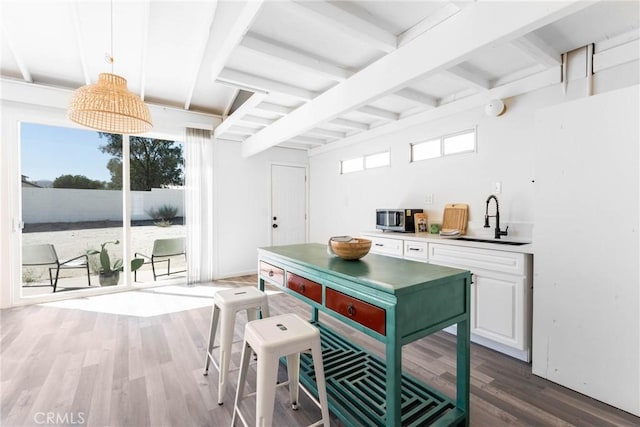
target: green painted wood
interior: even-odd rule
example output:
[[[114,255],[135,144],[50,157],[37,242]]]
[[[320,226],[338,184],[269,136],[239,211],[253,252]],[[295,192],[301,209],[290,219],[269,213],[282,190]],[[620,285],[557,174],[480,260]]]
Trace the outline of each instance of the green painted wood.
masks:
[[[465,270],[411,261],[375,254],[369,254],[357,261],[349,261],[327,254],[326,245],[318,244],[300,244],[265,248],[261,249],[315,270],[328,271],[339,277],[343,277],[348,280],[356,280],[367,285],[372,289],[376,289],[386,293],[399,294],[405,291],[410,291],[413,286],[442,279],[449,280],[452,275],[464,274]]]
[[[356,388],[350,381],[328,383],[328,393],[350,403],[349,407],[333,405],[332,410],[348,425],[384,425],[393,427],[407,425],[468,425],[469,402],[470,344],[470,271],[371,254],[357,261],[346,261],[328,254],[325,244],[302,244],[264,248],[258,250],[260,260],[323,285],[322,304],[311,301],[283,286],[283,291],[311,305],[311,321],[318,322],[318,312],[323,312],[355,328],[385,344],[385,361],[375,364],[381,375],[365,375],[366,381],[359,381]],[[407,382],[402,371],[402,346],[454,324],[458,324],[457,371],[457,395],[455,404],[434,403],[435,407],[448,408],[442,415],[433,417],[421,409],[420,399],[406,397]],[[381,308],[385,310],[385,335],[372,330],[347,317],[325,307],[325,292],[328,287]],[[340,366],[349,362],[355,354],[329,353],[323,357],[325,364],[330,362],[326,357],[336,357]],[[374,423],[352,424],[353,420],[370,418],[379,420],[380,413],[383,418],[382,424]],[[270,281],[269,277],[259,277],[259,287],[264,290],[265,280]],[[402,421],[414,416],[417,421],[406,424]],[[374,357],[361,350],[357,350],[367,358]],[[419,390],[428,390],[427,386],[421,385]]]
[[[330,408],[333,413],[341,414],[341,420],[348,426],[387,426],[387,417],[385,388],[386,380],[386,364],[384,360],[369,353],[365,350],[350,342],[320,323],[314,323],[320,328],[323,358]],[[435,423],[446,416],[447,423],[454,424],[464,422],[464,413],[456,410],[456,404],[443,394],[430,388],[410,375],[403,373],[401,379],[402,386],[399,395],[401,403],[401,426],[423,426]],[[300,378],[303,385],[317,398],[317,392],[313,360],[310,354],[304,352],[301,356]]]

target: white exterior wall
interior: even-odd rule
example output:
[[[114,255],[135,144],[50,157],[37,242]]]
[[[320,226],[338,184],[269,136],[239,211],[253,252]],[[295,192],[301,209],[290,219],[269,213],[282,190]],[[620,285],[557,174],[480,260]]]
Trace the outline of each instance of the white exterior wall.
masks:
[[[122,220],[122,191],[108,190],[37,188],[22,188],[22,220],[25,224],[38,223],[114,220]],[[180,217],[184,216],[184,191],[180,189],[153,189],[149,191],[131,191],[132,209],[131,220],[146,220],[151,219],[147,212],[165,205],[173,206],[178,209],[176,216]]]

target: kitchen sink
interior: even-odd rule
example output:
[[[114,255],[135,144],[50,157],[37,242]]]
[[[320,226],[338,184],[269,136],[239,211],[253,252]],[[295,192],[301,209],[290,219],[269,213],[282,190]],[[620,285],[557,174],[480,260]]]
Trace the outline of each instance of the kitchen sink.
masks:
[[[453,240],[467,241],[474,242],[481,242],[485,243],[500,244],[518,246],[522,245],[529,244],[529,242],[522,242],[505,240],[495,239],[476,238],[472,237],[458,237]]]

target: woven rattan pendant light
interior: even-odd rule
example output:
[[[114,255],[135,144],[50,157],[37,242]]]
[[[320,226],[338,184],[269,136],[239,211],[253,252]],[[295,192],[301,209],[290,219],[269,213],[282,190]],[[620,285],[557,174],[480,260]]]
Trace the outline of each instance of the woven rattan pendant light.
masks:
[[[69,119],[79,124],[105,132],[127,134],[137,134],[149,131],[152,127],[151,117],[147,105],[136,95],[128,90],[126,79],[112,73],[101,73],[96,84],[85,85],[74,92],[68,112]],[[107,57],[107,61],[111,63],[113,72],[113,4],[111,1],[111,52]]]

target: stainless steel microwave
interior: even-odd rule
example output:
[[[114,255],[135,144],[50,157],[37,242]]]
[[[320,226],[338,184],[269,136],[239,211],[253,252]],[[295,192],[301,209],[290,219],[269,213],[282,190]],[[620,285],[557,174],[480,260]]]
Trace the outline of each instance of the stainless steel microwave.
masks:
[[[423,209],[376,209],[376,228],[385,231],[391,231],[411,233],[415,232],[414,214],[423,212]]]

